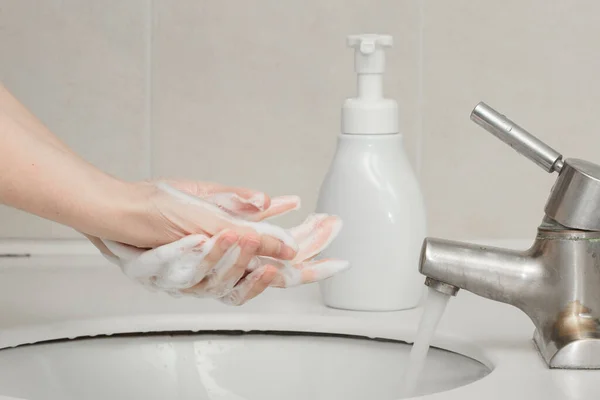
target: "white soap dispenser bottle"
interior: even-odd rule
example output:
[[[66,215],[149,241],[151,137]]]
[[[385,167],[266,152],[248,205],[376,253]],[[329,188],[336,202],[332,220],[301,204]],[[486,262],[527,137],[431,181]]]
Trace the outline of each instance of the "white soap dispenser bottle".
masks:
[[[350,261],[350,269],[320,283],[324,302],[328,306],[347,310],[388,311],[412,308],[418,305],[424,288],[424,278],[417,272],[420,248],[426,232],[425,210],[419,185],[403,147],[403,137],[398,128],[398,107],[395,100],[382,98],[382,77],[385,67],[384,47],[392,46],[392,37],[387,35],[368,35],[349,35],[347,45],[355,49],[355,70],[357,74],[357,97],[346,99],[342,111],[342,133],[338,139],[336,152],[319,194],[317,211],[342,216],[344,226],[336,240],[322,253],[323,259],[330,256]]]

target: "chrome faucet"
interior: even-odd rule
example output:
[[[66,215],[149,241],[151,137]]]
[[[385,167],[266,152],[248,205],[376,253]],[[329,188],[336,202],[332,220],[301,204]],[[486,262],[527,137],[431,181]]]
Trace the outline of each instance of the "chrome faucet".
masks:
[[[527,251],[516,251],[430,238],[425,239],[422,248],[419,269],[426,277],[425,285],[454,296],[460,288],[489,299],[513,305],[527,314],[535,325],[534,341],[542,357],[550,368],[579,369],[600,369],[600,166],[584,160],[563,158],[560,154],[502,115],[483,103],[479,103],[470,115],[472,120],[550,173],[557,172],[558,176],[545,206],[545,215],[539,227],[533,244]]]

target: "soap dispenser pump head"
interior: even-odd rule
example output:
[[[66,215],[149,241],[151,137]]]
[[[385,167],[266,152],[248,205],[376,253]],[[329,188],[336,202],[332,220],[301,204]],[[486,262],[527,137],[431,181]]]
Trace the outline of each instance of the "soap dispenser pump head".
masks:
[[[390,134],[398,132],[398,110],[397,103],[393,100],[383,98],[382,84],[383,80],[382,76],[385,70],[385,48],[393,46],[393,38],[389,35],[365,34],[347,36],[347,45],[355,50],[354,59],[354,68],[357,75],[357,97],[347,99],[344,104],[342,112],[342,132],[348,134]]]
[[[385,70],[385,55],[384,48],[393,46],[393,38],[389,35],[363,34],[365,35],[352,35],[348,36],[347,41],[348,46],[355,49],[355,71],[359,74],[382,74]]]

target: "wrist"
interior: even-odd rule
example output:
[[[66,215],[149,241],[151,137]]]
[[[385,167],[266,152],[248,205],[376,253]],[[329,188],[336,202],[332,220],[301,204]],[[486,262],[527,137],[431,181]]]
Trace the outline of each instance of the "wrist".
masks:
[[[98,197],[104,200],[95,207],[99,210],[98,218],[93,218],[91,227],[95,232],[84,232],[92,235],[107,239],[145,248],[147,244],[146,236],[152,235],[154,214],[152,210],[152,199],[156,189],[151,183],[143,182],[128,182],[107,175],[105,182],[98,188],[102,192]]]

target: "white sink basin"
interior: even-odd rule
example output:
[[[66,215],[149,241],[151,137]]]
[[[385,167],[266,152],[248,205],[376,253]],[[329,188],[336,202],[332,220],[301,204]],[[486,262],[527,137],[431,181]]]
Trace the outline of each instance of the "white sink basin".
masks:
[[[33,400],[203,400],[309,400],[334,399],[387,400],[401,398],[401,374],[407,363],[410,345],[397,342],[333,336],[298,334],[231,333],[133,335],[91,338],[50,342],[0,350],[0,394]],[[438,349],[431,349],[418,389],[419,395],[449,390],[483,378],[491,371],[479,362],[458,354]]]

